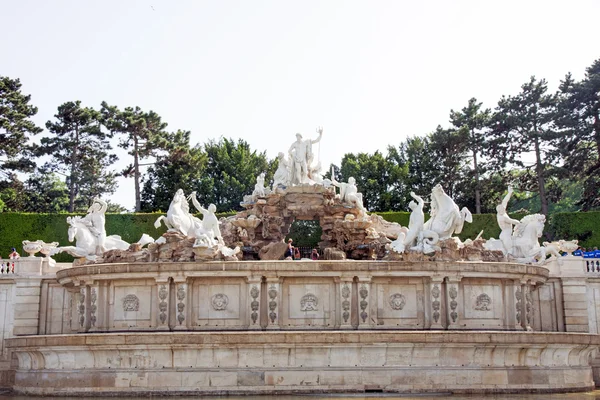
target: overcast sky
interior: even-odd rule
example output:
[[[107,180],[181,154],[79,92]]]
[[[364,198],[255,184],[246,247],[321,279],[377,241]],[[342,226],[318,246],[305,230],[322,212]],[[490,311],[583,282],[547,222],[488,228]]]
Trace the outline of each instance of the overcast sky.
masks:
[[[276,0],[204,1],[118,0],[84,1],[0,0],[0,75],[21,79],[24,92],[32,95],[32,103],[40,109],[35,121],[42,127],[62,102],[81,100],[85,106],[98,107],[103,100],[120,107],[135,106],[156,111],[169,125],[170,130],[184,129],[192,131],[192,145],[221,137],[246,139],[255,150],[266,151],[270,159],[289,148],[297,131],[314,138],[317,125],[325,127],[320,153],[322,165],[338,164],[345,153],[385,151],[388,145],[398,145],[405,137],[432,132],[438,124],[447,125],[450,110],[463,108],[473,96],[492,109],[502,95],[516,94],[532,74],[548,80],[553,91],[569,70],[579,79],[600,53],[599,15],[600,1],[356,1],[348,0],[296,1]],[[121,181],[121,188],[112,199],[131,209],[134,204],[133,185]],[[118,167],[131,163],[125,154]]]

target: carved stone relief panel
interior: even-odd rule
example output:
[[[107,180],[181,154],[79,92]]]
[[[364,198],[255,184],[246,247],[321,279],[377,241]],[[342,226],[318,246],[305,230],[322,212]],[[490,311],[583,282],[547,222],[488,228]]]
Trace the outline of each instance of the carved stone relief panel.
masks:
[[[288,297],[286,300],[288,304],[288,317],[291,319],[324,318],[326,311],[329,315],[329,301],[331,286],[328,284],[321,284],[305,283],[303,284],[290,284],[288,287]]]
[[[491,320],[495,319],[499,320],[503,319],[503,289],[501,285],[492,283],[488,280],[482,279],[471,279],[465,278],[462,282],[463,291],[464,295],[462,300],[463,302],[464,316],[465,320]]]
[[[114,290],[113,307],[113,318],[116,324],[115,327],[151,326],[152,290],[155,285],[154,281],[152,284],[135,286],[136,285],[124,286],[115,286]]]
[[[240,318],[240,302],[242,289],[240,284],[226,284],[217,283],[213,284],[200,284],[198,287],[198,319],[236,319]]]

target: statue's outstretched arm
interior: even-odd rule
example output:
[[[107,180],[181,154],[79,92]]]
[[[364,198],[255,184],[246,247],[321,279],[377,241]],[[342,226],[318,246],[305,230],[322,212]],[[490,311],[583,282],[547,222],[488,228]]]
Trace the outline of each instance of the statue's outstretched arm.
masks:
[[[323,129],[324,128],[321,127],[317,128],[317,133],[318,131],[319,135],[317,139],[311,140],[312,145],[313,144],[317,143],[321,140],[322,136]]]
[[[501,203],[505,210],[507,209],[508,203],[513,192],[513,190],[512,186],[509,186],[507,195],[504,197]]]
[[[415,194],[414,192],[410,192],[411,197],[416,200],[419,206],[422,207],[424,205],[424,201],[423,198]]]
[[[100,208],[99,212],[104,213],[107,211],[107,203],[100,198],[98,197],[97,196],[94,200],[94,202],[96,202],[100,204],[101,206],[101,210]]]
[[[204,214],[208,212],[208,210],[203,208],[197,200],[196,197],[196,193],[195,191],[190,194],[190,198],[195,208],[203,214]]]

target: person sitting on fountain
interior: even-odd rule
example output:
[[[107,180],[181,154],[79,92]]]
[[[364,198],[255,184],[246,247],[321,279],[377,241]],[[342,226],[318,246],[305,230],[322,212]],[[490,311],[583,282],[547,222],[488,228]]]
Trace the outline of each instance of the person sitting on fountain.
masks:
[[[517,227],[520,223],[520,221],[515,219],[510,218],[507,212],[507,208],[509,200],[513,192],[513,187],[509,185],[507,194],[502,201],[496,208],[497,212],[497,221],[501,231],[499,238],[501,240],[504,250],[505,254],[511,254],[513,249],[513,242],[512,238],[513,232],[513,225]]]
[[[107,208],[107,203],[98,197],[95,197],[91,205],[88,210],[88,214],[81,219],[89,222],[89,230],[95,238],[96,242],[96,255],[101,256],[106,251],[105,244],[106,237],[105,220],[105,215]]]
[[[196,193],[194,190],[187,199],[190,199],[197,210],[203,214],[203,220],[202,218],[201,228],[205,233],[209,235],[211,240],[217,239],[219,244],[224,245],[224,242],[220,231],[218,218],[215,213],[216,211],[216,206],[213,204],[209,204],[208,209],[204,209],[199,203],[196,198]]]

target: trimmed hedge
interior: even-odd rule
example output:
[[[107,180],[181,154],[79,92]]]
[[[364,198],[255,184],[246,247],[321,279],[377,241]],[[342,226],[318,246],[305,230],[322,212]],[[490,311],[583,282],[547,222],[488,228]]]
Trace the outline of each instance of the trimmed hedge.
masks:
[[[58,241],[61,246],[75,245],[68,242],[66,217],[79,214],[44,214],[22,213],[0,213],[0,256],[7,258],[13,246],[23,255],[22,240],[42,240],[46,242]],[[542,240],[570,239],[578,239],[581,246],[586,247],[600,246],[600,212],[577,212],[575,213],[556,213],[549,217],[546,226]],[[141,214],[106,214],[106,229],[108,235],[118,234],[128,243],[136,242],[144,232],[157,239],[166,229],[163,224],[160,229],[154,228],[154,222],[161,214],[157,213]],[[497,224],[495,214],[473,215],[473,224],[465,223],[463,230],[459,237],[463,240],[469,238],[473,239],[483,230],[483,238],[498,237],[500,230]],[[306,246],[315,247],[320,239],[318,232],[308,234],[302,229],[296,229],[292,228],[291,237],[294,233],[299,236],[295,242]],[[408,225],[410,214],[406,212],[378,212],[386,221],[397,222],[404,226]],[[66,254],[59,254],[54,257],[59,262],[72,262],[72,257]],[[217,217],[226,217],[236,214],[233,212],[219,213]],[[510,216],[519,220],[525,214],[515,214]],[[320,229],[317,224],[316,229]]]

